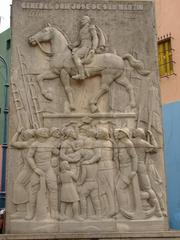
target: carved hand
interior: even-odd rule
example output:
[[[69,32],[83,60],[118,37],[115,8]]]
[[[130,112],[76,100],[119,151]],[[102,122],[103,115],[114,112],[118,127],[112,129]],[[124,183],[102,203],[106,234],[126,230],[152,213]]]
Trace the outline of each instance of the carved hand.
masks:
[[[94,55],[95,54],[95,50],[93,49],[91,49],[89,53],[90,55]]]
[[[148,129],[147,134],[149,134],[151,137],[153,135],[151,131],[149,130]]]
[[[131,180],[135,177],[136,173],[135,171],[132,171],[129,176],[129,177]]]
[[[36,174],[38,174],[40,176],[44,176],[44,172],[40,169],[39,168],[35,168],[34,170]]]
[[[17,130],[18,133],[20,134],[23,130],[24,128],[21,126],[19,126]]]

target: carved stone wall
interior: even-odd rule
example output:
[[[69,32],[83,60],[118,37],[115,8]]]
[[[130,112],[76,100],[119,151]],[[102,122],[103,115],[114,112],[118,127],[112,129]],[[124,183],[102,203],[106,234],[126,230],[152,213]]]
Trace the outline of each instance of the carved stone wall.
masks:
[[[14,0],[12,7],[12,55],[10,97],[9,142],[7,170],[7,233],[56,233],[127,232],[168,230],[167,217],[163,153],[163,146],[159,87],[156,54],[154,8],[152,1],[87,1],[60,0],[44,1]]]

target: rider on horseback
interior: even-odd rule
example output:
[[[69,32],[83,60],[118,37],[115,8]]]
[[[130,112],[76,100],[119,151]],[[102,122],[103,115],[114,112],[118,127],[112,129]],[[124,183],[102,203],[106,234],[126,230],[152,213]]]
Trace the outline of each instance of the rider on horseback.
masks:
[[[78,41],[77,41],[69,48],[72,48],[72,56],[75,64],[78,70],[78,74],[71,77],[74,79],[80,79],[82,80],[86,78],[87,72],[86,74],[83,65],[83,60],[86,60],[88,56],[88,58],[94,55],[100,43],[99,30],[96,26],[91,24],[91,21],[89,16],[83,16],[81,20],[80,21],[80,28]]]

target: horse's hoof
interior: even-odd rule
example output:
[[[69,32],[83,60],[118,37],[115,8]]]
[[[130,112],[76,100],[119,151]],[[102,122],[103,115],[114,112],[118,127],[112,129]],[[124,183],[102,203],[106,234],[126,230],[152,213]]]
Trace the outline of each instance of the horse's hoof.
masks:
[[[75,111],[77,109],[72,105],[71,104],[70,109],[71,111]]]
[[[98,108],[96,104],[90,104],[90,108],[92,113],[98,112]]]
[[[53,99],[52,94],[48,91],[43,91],[42,94],[46,100],[47,99],[48,101],[52,101]]]

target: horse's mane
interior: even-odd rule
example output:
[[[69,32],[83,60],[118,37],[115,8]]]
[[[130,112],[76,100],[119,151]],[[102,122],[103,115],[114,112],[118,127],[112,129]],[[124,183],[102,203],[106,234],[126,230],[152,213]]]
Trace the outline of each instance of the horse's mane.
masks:
[[[71,44],[71,42],[67,35],[60,27],[56,25],[52,25],[52,27],[53,27],[61,33],[62,33],[62,34],[65,38],[68,44]]]

